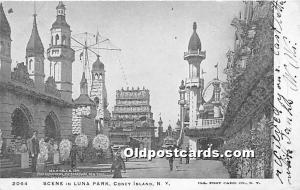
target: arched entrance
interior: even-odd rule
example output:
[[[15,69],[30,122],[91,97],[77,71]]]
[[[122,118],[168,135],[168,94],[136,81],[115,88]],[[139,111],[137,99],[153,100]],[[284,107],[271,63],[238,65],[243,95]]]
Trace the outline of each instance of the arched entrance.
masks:
[[[51,112],[46,116],[45,121],[45,138],[57,140],[60,140],[61,135],[60,134],[60,124],[58,119],[54,112]]]
[[[26,139],[30,138],[32,131],[32,127],[31,129],[32,123],[32,117],[28,109],[23,105],[19,106],[21,107],[16,108],[13,112],[11,116],[11,121],[12,121],[11,125],[12,129],[11,134],[12,135],[15,137],[21,137],[22,139]]]

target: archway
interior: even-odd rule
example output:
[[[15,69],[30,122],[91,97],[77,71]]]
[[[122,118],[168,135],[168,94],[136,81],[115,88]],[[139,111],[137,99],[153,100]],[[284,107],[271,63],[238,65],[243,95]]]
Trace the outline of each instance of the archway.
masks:
[[[51,112],[46,116],[45,121],[45,138],[48,139],[60,140],[61,135],[60,134],[60,124],[58,119],[54,112]]]
[[[20,137],[23,139],[25,139],[30,138],[32,131],[31,127],[32,123],[32,117],[28,109],[23,105],[19,106],[21,107],[16,108],[13,112],[11,116],[11,125],[12,129],[11,134],[12,135],[15,137]]]

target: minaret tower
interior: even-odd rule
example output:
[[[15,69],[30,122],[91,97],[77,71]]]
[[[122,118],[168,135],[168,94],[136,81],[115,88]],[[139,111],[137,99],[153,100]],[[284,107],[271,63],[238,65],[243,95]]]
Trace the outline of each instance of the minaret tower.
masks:
[[[158,122],[158,126],[159,124],[158,129],[158,133],[159,141],[161,142],[163,139],[163,128],[162,124],[163,126],[163,122],[161,118],[161,116]]]
[[[184,82],[182,79],[181,84],[179,87],[179,95],[180,95],[178,103],[180,106],[180,124],[182,128],[184,121],[184,117],[185,117],[184,115],[185,111],[184,107],[186,103],[186,99],[185,94],[186,93],[185,88]]]
[[[9,23],[6,17],[5,13],[3,9],[2,3],[0,3],[0,81],[7,81],[11,79],[11,61],[12,63],[11,56],[11,31]]]
[[[30,78],[32,78],[34,82],[36,88],[41,91],[44,91],[44,76],[45,78],[44,69],[44,47],[38,32],[36,18],[37,16],[36,11],[33,15],[33,26],[30,38],[27,44],[26,49],[26,64]]]
[[[95,120],[96,125],[98,132],[102,133],[103,131],[105,115],[107,107],[107,94],[105,84],[105,74],[104,65],[100,60],[100,59],[98,54],[97,59],[93,64],[92,67],[92,82],[90,94],[91,99],[95,102],[97,109],[97,114]]]
[[[72,100],[72,64],[74,60],[74,51],[71,47],[71,32],[70,27],[66,21],[66,16],[65,12],[66,10],[65,6],[61,0],[56,8],[57,14],[56,21],[52,24],[51,33],[51,41],[50,46],[47,51],[47,55],[50,62],[50,75],[55,79],[57,86],[61,93],[63,100],[71,102]]]
[[[193,33],[190,39],[188,47],[188,52],[184,52],[184,60],[187,60],[189,65],[189,74],[187,79],[186,80],[186,87],[189,91],[189,119],[190,117],[189,126],[192,127],[196,127],[197,114],[198,108],[202,103],[203,100],[202,93],[204,87],[204,83],[203,79],[200,78],[200,65],[202,61],[206,58],[206,53],[205,51],[201,51],[201,42],[199,37],[196,31],[197,27],[197,25],[195,21],[193,24]]]

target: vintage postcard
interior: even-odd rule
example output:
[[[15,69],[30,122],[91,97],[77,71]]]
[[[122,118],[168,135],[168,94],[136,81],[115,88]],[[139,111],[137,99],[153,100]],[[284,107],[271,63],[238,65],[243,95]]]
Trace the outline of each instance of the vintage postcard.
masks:
[[[299,139],[295,138],[299,131],[299,66],[300,3],[295,1],[275,1],[5,1],[0,3],[0,190],[21,189],[140,189],[285,189],[300,189],[299,179]]]

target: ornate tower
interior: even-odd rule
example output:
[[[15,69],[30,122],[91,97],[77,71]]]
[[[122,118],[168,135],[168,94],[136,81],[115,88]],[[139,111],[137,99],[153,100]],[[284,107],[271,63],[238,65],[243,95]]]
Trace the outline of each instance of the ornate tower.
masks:
[[[72,133],[75,134],[79,134],[83,133],[87,135],[92,137],[96,135],[96,131],[94,125],[94,118],[96,114],[96,110],[95,103],[89,98],[88,93],[88,85],[87,80],[85,77],[85,72],[83,72],[82,77],[80,84],[80,96],[76,99],[74,100],[75,108],[73,109],[72,116]]]
[[[2,3],[0,3],[0,81],[7,81],[11,79],[11,61],[12,63],[11,56],[11,31],[10,26],[7,19],[3,9]]]
[[[184,82],[182,79],[181,84],[179,87],[179,95],[180,95],[178,103],[180,106],[180,120],[181,126],[183,126],[184,120],[185,111],[184,107],[186,103],[186,99],[185,94],[186,93],[185,88]]]
[[[163,122],[161,118],[161,116],[158,122],[158,126],[159,124],[158,129],[158,133],[159,141],[162,141],[163,139],[163,125],[162,127],[163,123]]]
[[[188,52],[184,52],[184,60],[187,60],[189,65],[189,74],[187,79],[186,80],[186,88],[188,88],[189,92],[189,116],[190,122],[189,120],[190,127],[196,126],[197,115],[198,107],[202,104],[203,100],[202,93],[204,87],[204,83],[203,79],[200,78],[200,65],[202,61],[206,58],[206,53],[205,51],[201,51],[201,42],[199,37],[196,31],[197,27],[197,25],[195,21],[193,24],[193,33],[190,39],[188,47]]]
[[[93,63],[92,68],[92,82],[90,94],[91,99],[95,102],[97,109],[97,114],[95,120],[96,126],[99,133],[103,132],[104,122],[106,110],[108,105],[107,104],[107,94],[105,84],[105,75],[104,64],[100,61],[99,56],[97,56],[97,60]]]
[[[38,90],[43,91],[44,89],[44,76],[45,78],[44,69],[44,48],[40,37],[38,31],[37,27],[36,18],[37,15],[34,12],[33,18],[34,16],[33,22],[33,26],[30,38],[27,44],[26,49],[26,64],[30,78],[32,78],[35,84],[35,86]]]
[[[66,21],[66,17],[65,12],[66,9],[64,4],[60,1],[57,7],[56,6],[57,14],[56,21],[52,24],[51,33],[51,41],[50,46],[47,51],[47,55],[50,62],[50,75],[55,79],[57,86],[61,93],[61,97],[66,101],[72,101],[72,63],[74,60],[74,51],[71,47],[71,32],[70,27]]]

